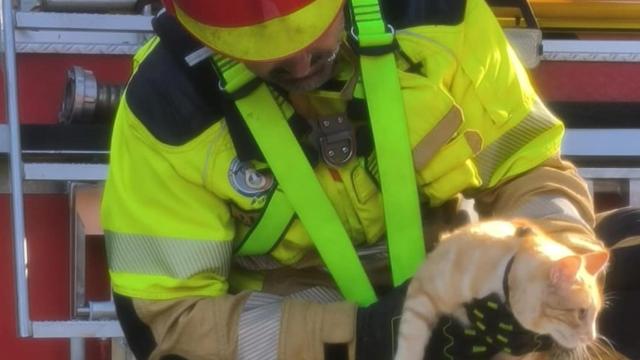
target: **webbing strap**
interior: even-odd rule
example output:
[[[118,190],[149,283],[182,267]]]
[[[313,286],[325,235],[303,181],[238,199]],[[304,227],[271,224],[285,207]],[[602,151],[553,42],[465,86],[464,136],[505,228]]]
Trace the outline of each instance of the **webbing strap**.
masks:
[[[375,146],[382,192],[389,251],[394,285],[398,285],[413,276],[425,257],[425,250],[420,215],[418,196],[403,100],[400,88],[395,60],[392,52],[371,56],[366,54],[377,54],[377,51],[360,51],[360,62],[365,94],[367,101]],[[360,49],[387,48],[394,40],[393,32],[389,32],[381,17],[378,0],[352,0],[352,24],[356,27],[351,32]]]
[[[245,237],[243,241],[238,247],[235,252],[239,256],[253,255],[262,255],[267,253],[273,249],[276,244],[283,235],[292,220],[295,213],[285,194],[282,191],[280,187],[276,187],[271,194],[270,198],[265,205],[262,213],[256,224]]]
[[[214,60],[218,70],[226,76],[222,79],[224,83],[220,85],[222,86],[228,94],[233,94],[256,77],[255,75],[235,61],[218,54],[214,54]]]
[[[331,203],[324,192],[290,128],[282,111],[276,102],[273,95],[267,86],[263,83],[249,94],[236,100],[235,103],[249,129],[263,153],[288,200],[309,233],[319,253],[345,298],[364,306],[376,301],[376,296],[348,235]],[[231,67],[235,74],[239,67],[249,72],[241,63]],[[221,71],[221,76],[226,79],[228,71]]]

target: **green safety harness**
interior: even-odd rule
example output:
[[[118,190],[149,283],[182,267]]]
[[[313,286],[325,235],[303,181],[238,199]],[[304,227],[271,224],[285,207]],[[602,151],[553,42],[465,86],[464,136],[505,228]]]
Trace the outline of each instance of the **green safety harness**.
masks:
[[[331,203],[322,189],[287,120],[294,112],[292,106],[275,91],[240,63],[216,54],[213,58],[213,64],[219,76],[221,90],[231,99],[258,145],[278,182],[278,186],[272,192],[259,221],[235,251],[240,255],[253,255],[264,254],[274,247],[280,236],[287,228],[295,213],[301,220],[344,297],[361,305],[368,305],[376,300],[376,295],[344,227]],[[359,55],[361,73],[372,129],[383,200],[389,254],[394,285],[398,285],[413,275],[424,258],[425,254],[417,189],[401,91],[393,52],[397,45],[393,30],[383,22],[377,0],[352,0],[349,6],[349,19],[352,25],[349,36],[351,44]]]

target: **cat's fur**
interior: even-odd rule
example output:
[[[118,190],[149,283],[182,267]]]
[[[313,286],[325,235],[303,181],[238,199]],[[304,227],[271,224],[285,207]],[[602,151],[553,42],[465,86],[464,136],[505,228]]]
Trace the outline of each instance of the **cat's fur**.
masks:
[[[499,294],[504,301],[503,279],[508,262],[514,257],[508,277],[509,301],[513,314],[523,327],[540,334],[549,334],[563,348],[574,348],[594,340],[597,336],[595,320],[604,300],[595,277],[606,267],[609,256],[606,250],[579,255],[553,240],[524,220],[501,221],[495,220],[469,225],[445,237],[429,256],[409,285],[400,324],[396,360],[423,359],[426,346],[439,317],[444,314],[453,315],[465,324],[469,322],[463,310],[463,304],[493,293]]]

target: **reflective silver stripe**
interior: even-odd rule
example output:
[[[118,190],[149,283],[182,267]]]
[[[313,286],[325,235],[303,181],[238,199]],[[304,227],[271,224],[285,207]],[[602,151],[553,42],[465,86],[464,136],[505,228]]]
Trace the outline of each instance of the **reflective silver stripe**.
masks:
[[[583,220],[578,211],[572,203],[564,197],[551,195],[539,195],[530,198],[518,208],[509,214],[513,217],[523,217],[553,220],[560,220],[578,224],[586,228],[589,228],[588,224]]]
[[[110,271],[155,275],[161,275],[179,279],[185,279],[202,272],[211,272],[223,277],[228,276],[232,247],[232,241],[214,241],[188,240],[140,235],[127,234],[105,231],[106,247]]]
[[[245,303],[241,314],[239,320],[237,355],[237,360],[276,360],[281,318],[282,306],[282,297],[264,293],[252,293]]]
[[[340,301],[345,300],[337,290],[327,287],[317,286],[311,288],[299,291],[288,296],[288,298],[318,303],[328,303]]]
[[[484,184],[488,184],[495,170],[525,145],[560,123],[547,109],[538,99],[532,110],[521,122],[498,138],[496,141],[489,145],[476,156],[475,161],[481,178]]]
[[[302,300],[319,303],[328,303],[343,300],[342,296],[334,289],[317,286],[291,294],[285,298],[276,295],[255,292],[251,294],[245,303],[239,321],[237,355],[237,360],[276,360],[282,312],[282,302],[287,299]]]
[[[269,255],[259,255],[255,256],[234,256],[234,262],[244,269],[257,271],[264,270],[271,270],[281,268],[285,266],[278,262],[272,257]]]

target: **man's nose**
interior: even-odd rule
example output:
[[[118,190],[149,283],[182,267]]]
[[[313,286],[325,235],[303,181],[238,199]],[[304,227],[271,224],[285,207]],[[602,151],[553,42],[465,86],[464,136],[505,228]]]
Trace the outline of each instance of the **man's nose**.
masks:
[[[304,51],[292,57],[286,64],[286,68],[292,77],[296,78],[300,78],[309,75],[311,68],[311,56],[308,52]]]

